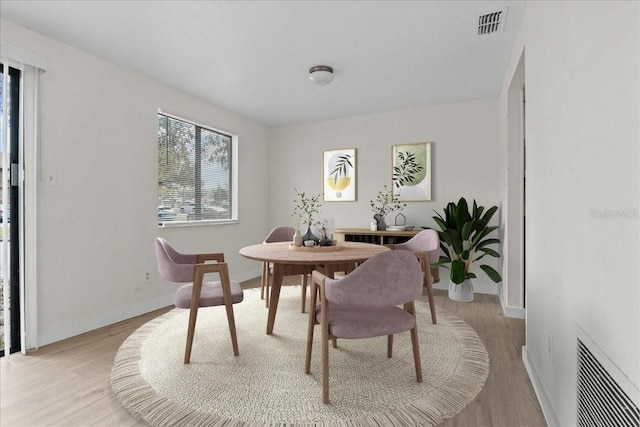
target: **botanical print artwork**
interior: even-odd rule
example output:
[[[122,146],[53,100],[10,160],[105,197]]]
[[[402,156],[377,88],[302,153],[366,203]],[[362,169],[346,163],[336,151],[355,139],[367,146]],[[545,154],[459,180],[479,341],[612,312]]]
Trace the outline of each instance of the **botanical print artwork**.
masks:
[[[345,149],[325,151],[323,165],[324,169],[323,174],[324,201],[356,201],[356,195],[355,169],[356,165],[356,151],[354,147],[351,149]]]
[[[394,193],[399,201],[427,201],[431,200],[431,143],[418,143],[414,144],[392,145],[392,185]]]

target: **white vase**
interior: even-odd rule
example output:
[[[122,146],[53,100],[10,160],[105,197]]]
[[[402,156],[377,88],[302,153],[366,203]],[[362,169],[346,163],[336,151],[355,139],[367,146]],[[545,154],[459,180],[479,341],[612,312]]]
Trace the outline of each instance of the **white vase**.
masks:
[[[300,247],[302,246],[302,242],[303,240],[302,235],[299,230],[299,229],[296,228],[295,231],[293,238],[293,243],[295,247]]]
[[[455,301],[464,302],[469,302],[473,301],[474,295],[473,285],[472,284],[471,279],[466,279],[460,284],[456,284],[451,281],[449,285],[448,294],[449,298]]]

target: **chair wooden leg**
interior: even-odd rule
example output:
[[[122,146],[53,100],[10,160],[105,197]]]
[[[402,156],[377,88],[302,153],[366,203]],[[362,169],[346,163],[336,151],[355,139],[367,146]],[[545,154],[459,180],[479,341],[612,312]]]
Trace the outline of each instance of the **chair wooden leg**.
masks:
[[[437,324],[436,315],[436,310],[434,300],[434,296],[432,284],[430,282],[427,282],[427,291],[430,309],[431,315],[432,324]]]
[[[306,309],[306,298],[308,282],[308,275],[306,274],[302,274],[301,277],[301,284],[302,288],[301,293],[301,312],[304,313]]]
[[[417,327],[417,318],[416,321],[416,326],[410,330],[413,351],[414,361],[416,373],[416,381],[419,383],[423,382],[422,373],[419,345]],[[407,304],[408,308],[408,312],[412,314],[415,319],[415,304],[412,302]]]
[[[311,320],[308,328],[307,345],[306,355],[305,362],[305,374],[310,374],[310,369],[312,353],[314,330],[315,326]]]
[[[422,373],[420,355],[418,339],[417,327],[414,327],[411,331],[411,336],[413,351],[415,368],[416,372],[416,381],[420,383],[423,381],[422,377]]]
[[[270,304],[270,288],[271,284],[269,280],[272,280],[272,277],[270,273],[269,274],[267,278],[266,288],[265,299],[265,307],[268,308]]]
[[[273,279],[273,275],[271,273],[271,269],[269,263],[265,263],[267,264],[266,269],[265,293],[265,305],[268,309],[270,302],[270,287],[272,283]]]
[[[194,308],[196,309],[190,308],[190,314],[188,328],[187,338],[185,352],[184,360],[184,364],[189,364],[194,336],[196,320],[197,317],[198,307]]]
[[[222,270],[220,273],[223,295],[228,322],[231,337],[234,356],[238,356],[239,354],[236,329],[234,317],[232,297],[231,293],[230,284],[230,280],[228,275],[228,271]]]
[[[389,335],[388,336],[388,342],[387,344],[388,350],[387,354],[388,358],[392,358],[393,346],[393,334]]]
[[[424,260],[420,261],[422,267],[425,278],[424,277],[425,286],[427,290],[428,297],[430,309],[431,314],[432,324],[437,324],[435,307],[433,289],[432,282],[433,284],[433,278],[430,269],[430,265]]]
[[[231,337],[234,356],[238,356],[239,354],[236,329],[232,304],[225,304]]]
[[[329,341],[330,337],[328,327],[329,320],[328,305],[324,292],[324,286],[320,290],[321,312],[322,344],[322,395],[324,404],[330,404],[329,395]]]
[[[266,283],[265,283],[267,278],[266,274],[268,266],[267,262],[263,262],[262,265],[261,286],[260,291],[261,289],[261,299],[265,299],[265,293]]]
[[[327,329],[323,325],[322,330],[322,399],[324,404],[330,404],[329,395],[329,338]]]
[[[188,327],[186,344],[184,360],[184,364],[189,364],[194,336],[197,317],[198,310],[200,302],[200,299],[203,276],[195,276],[192,289],[192,295]]]

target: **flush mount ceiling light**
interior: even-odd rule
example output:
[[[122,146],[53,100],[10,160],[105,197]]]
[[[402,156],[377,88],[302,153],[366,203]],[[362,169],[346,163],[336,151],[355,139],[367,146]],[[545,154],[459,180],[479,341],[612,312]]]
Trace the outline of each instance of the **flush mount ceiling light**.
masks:
[[[333,81],[333,68],[328,66],[322,65],[318,65],[310,68],[309,73],[309,77],[312,82],[317,85],[327,85]]]

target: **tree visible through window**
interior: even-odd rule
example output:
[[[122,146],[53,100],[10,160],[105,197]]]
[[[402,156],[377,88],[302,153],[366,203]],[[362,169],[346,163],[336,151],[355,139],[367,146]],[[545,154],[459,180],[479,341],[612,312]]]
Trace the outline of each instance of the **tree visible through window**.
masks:
[[[173,222],[223,220],[233,219],[232,205],[232,136],[227,134],[170,116],[158,113],[158,194],[159,198],[158,215],[158,224],[162,225]]]

